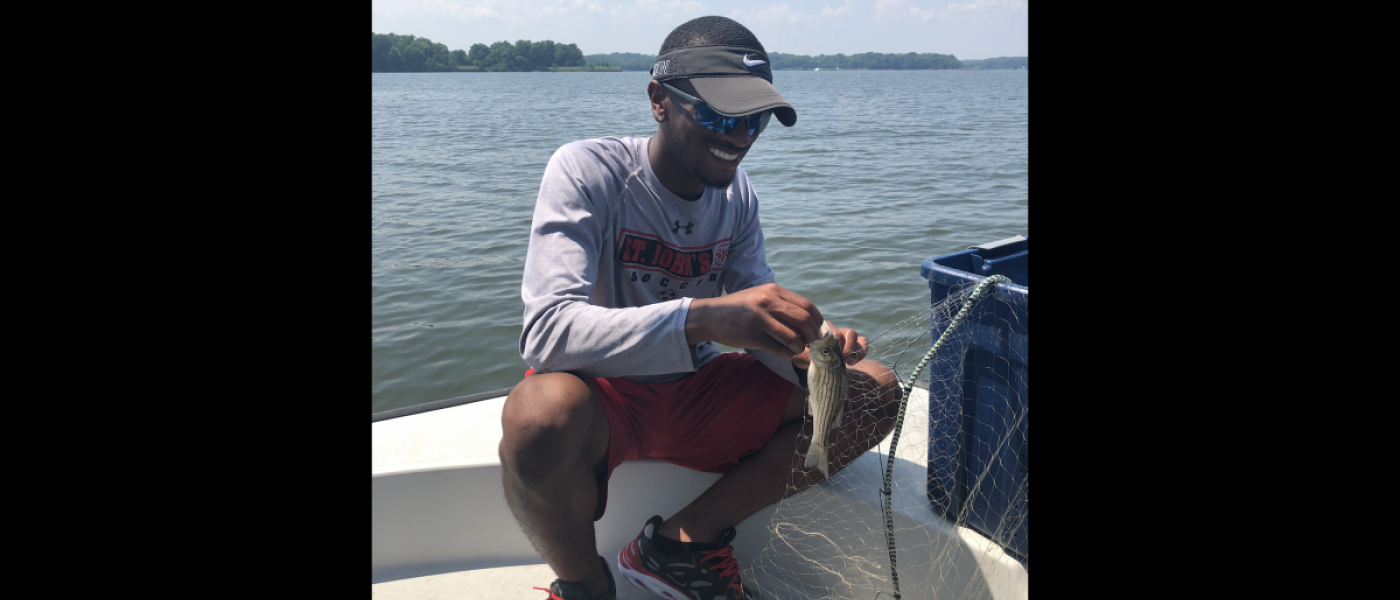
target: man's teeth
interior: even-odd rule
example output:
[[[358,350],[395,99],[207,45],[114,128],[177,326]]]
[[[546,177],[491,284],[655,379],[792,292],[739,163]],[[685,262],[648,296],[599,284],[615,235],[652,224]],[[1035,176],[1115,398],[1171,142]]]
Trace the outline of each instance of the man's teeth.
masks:
[[[737,154],[731,154],[720,151],[714,148],[710,148],[710,152],[714,155],[722,159],[727,160],[733,160],[737,159],[741,155]]]

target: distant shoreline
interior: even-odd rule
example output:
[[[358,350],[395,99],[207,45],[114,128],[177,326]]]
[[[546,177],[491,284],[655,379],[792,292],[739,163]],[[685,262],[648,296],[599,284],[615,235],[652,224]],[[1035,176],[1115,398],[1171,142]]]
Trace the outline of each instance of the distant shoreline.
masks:
[[[615,53],[586,55],[574,44],[555,43],[551,40],[518,40],[514,43],[499,41],[489,46],[482,43],[473,44],[469,50],[450,50],[446,45],[410,35],[372,33],[372,72],[649,72],[657,58],[655,54],[633,53]],[[876,53],[801,55],[772,52],[765,57],[774,71],[866,70],[879,71],[1028,69],[1028,56],[960,60],[950,54],[924,53]]]
[[[607,67],[601,66],[559,67],[528,70],[502,70],[484,69],[474,66],[456,66],[454,70],[428,71],[372,70],[372,73],[426,73],[430,72],[443,73],[459,73],[474,72],[478,73],[493,72],[622,72],[623,68],[612,66]]]
[[[503,73],[580,72],[584,73],[595,72],[606,72],[610,73],[627,72],[639,73],[646,71],[626,70],[619,67],[562,67],[551,70],[550,69],[526,71],[502,71],[484,70],[472,67],[462,67],[458,66],[456,71],[372,71],[372,73]],[[979,71],[1030,70],[1025,66],[1017,68],[998,68],[966,67],[954,69],[867,69],[863,68],[841,69],[832,68],[828,69],[808,69],[798,68],[774,69],[774,71],[791,72],[812,72],[816,71],[825,72],[887,71]]]
[[[925,53],[875,53],[802,55],[773,52],[768,55],[774,71],[802,70],[806,71],[825,70],[972,70],[1015,69],[1028,68],[1028,56],[1018,56],[960,60],[952,55]],[[584,54],[586,64],[602,66],[617,66],[626,71],[649,71],[656,59],[656,55],[639,53]]]

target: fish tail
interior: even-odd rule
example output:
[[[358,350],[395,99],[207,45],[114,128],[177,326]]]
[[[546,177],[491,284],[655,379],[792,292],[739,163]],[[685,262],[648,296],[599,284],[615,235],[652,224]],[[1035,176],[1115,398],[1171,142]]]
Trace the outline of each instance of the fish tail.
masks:
[[[824,447],[813,445],[806,455],[804,463],[804,468],[818,467],[822,472],[824,477],[828,475],[828,453]]]

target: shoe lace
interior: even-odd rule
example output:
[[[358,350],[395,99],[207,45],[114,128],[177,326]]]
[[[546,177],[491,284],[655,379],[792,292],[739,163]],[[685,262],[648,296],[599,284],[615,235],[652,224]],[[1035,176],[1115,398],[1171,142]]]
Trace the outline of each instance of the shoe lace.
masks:
[[[739,569],[736,560],[733,555],[733,546],[726,546],[722,549],[711,551],[701,550],[701,561],[713,561],[711,570],[716,572],[721,578],[728,581],[728,588],[733,589],[737,592],[739,598],[745,598],[743,585],[738,576]]]

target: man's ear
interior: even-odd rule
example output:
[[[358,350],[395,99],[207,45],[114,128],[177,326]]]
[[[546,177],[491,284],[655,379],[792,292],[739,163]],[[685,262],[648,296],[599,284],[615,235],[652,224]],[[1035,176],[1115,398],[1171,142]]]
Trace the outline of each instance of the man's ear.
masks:
[[[665,121],[665,106],[666,90],[661,86],[659,82],[653,80],[648,83],[647,90],[651,105],[654,119],[658,121]]]

